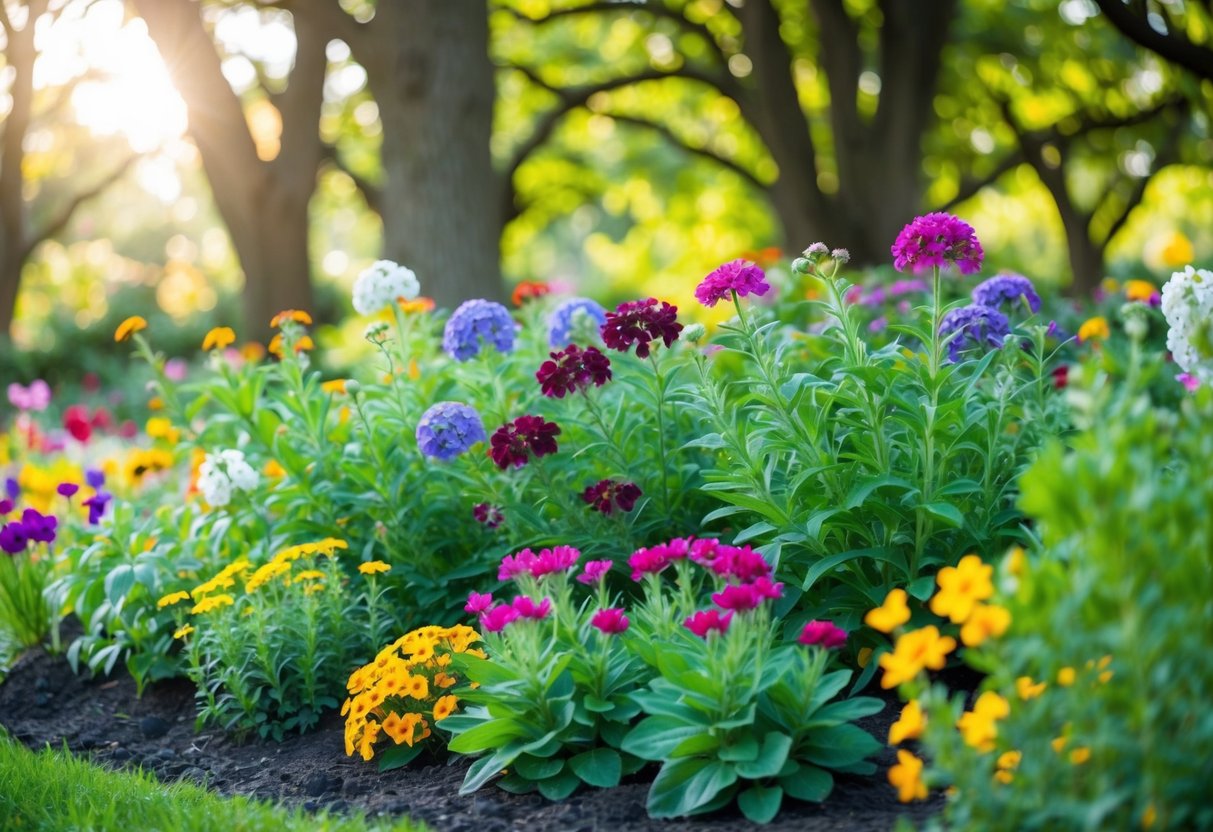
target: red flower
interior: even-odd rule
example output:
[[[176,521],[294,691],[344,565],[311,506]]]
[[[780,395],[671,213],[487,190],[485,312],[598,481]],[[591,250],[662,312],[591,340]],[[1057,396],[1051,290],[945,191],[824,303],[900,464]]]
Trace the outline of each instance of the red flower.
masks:
[[[723,615],[717,610],[713,609],[695,613],[684,621],[684,626],[698,637],[706,639],[710,631],[726,632],[734,615],[731,611]]]
[[[603,514],[608,515],[612,513],[616,505],[623,512],[631,511],[637,501],[642,495],[642,491],[635,483],[627,482],[621,483],[611,479],[604,479],[586,488],[582,495],[583,500],[595,510]]]
[[[668,349],[677,338],[684,327],[676,320],[677,308],[664,301],[659,303],[654,297],[643,300],[621,303],[615,311],[606,313],[606,321],[601,328],[602,339],[608,347],[627,353],[634,343],[636,350],[636,356],[646,359],[650,354],[652,342],[660,339]]]
[[[599,609],[591,619],[591,625],[605,634],[616,634],[625,632],[630,626],[629,620],[622,609],[614,608]]]
[[[565,350],[550,353],[550,360],[544,362],[536,373],[543,395],[550,397],[562,398],[567,394],[583,391],[591,384],[600,387],[612,378],[609,359],[594,346],[588,346],[584,350],[571,343]]]
[[[561,433],[560,428],[554,423],[545,421],[542,417],[531,415],[523,415],[497,429],[490,439],[489,455],[497,466],[502,469],[512,466],[519,469],[528,462],[530,453],[538,457],[556,453],[558,447],[555,437]]]
[[[1064,389],[1068,386],[1069,365],[1060,365],[1053,369],[1052,374],[1053,382],[1055,389],[1060,390]]]
[[[806,645],[818,645],[828,650],[842,647],[848,637],[846,632],[831,622],[827,621],[814,620],[806,623],[801,634],[798,639],[799,643]]]
[[[513,303],[516,307],[520,307],[527,301],[536,299],[550,293],[551,289],[547,283],[543,282],[521,281],[514,289],[511,298]]]
[[[86,443],[91,438],[92,428],[87,408],[81,405],[71,405],[64,411],[63,423],[64,427],[73,438],[82,443]]]

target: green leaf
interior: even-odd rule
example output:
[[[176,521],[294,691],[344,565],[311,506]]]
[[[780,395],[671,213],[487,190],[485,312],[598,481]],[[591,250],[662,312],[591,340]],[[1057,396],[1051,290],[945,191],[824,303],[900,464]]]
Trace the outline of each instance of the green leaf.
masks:
[[[647,803],[649,815],[654,818],[667,818],[685,816],[713,800],[720,792],[733,784],[737,777],[735,769],[727,764],[716,760],[705,760],[701,758],[683,758],[665,763],[651,786]]]
[[[449,749],[458,753],[471,754],[490,749],[497,748],[507,742],[524,736],[527,732],[524,726],[513,720],[505,719],[494,719],[483,724],[470,729],[453,738],[448,745]]]
[[[757,779],[776,776],[785,765],[792,746],[792,738],[783,732],[769,732],[764,739],[759,753],[754,760],[740,763],[737,767],[738,775],[750,779]]]
[[[882,745],[865,731],[855,725],[845,724],[816,731],[811,734],[810,740],[798,756],[820,766],[831,768],[838,768],[859,762],[881,749]]]
[[[846,551],[821,558],[808,569],[801,588],[807,591],[822,577],[846,562],[858,559],[868,559],[888,563],[895,567],[905,575],[906,570],[904,559],[898,550],[888,547],[873,547]]]
[[[538,790],[546,799],[554,801],[562,801],[573,793],[581,782],[575,775],[568,771],[563,771],[555,777],[538,782]]]
[[[810,802],[824,802],[831,792],[834,784],[832,775],[827,771],[811,765],[802,765],[798,770],[791,774],[781,777],[779,782],[787,794],[799,800]]]
[[[737,743],[727,743],[721,746],[717,756],[722,760],[733,762],[752,762],[758,759],[759,753],[759,744],[752,734],[745,734]]]
[[[403,767],[414,760],[422,751],[424,747],[423,743],[417,742],[412,747],[403,744],[394,746],[381,754],[378,761],[378,771],[385,772]]]
[[[758,824],[765,824],[771,821],[777,815],[783,798],[784,791],[780,786],[764,787],[755,785],[737,795],[738,805],[744,815],[751,821]]]
[[[688,723],[675,717],[663,716],[652,716],[643,720],[627,734],[621,745],[621,750],[648,760],[665,760],[680,743],[687,739],[704,733],[704,725]]]
[[[933,502],[920,506],[927,514],[953,528],[959,528],[963,526],[964,522],[963,514],[953,504],[942,502]]]
[[[576,776],[589,785],[601,788],[612,788],[619,784],[622,774],[622,758],[618,752],[609,748],[598,748],[575,756],[569,759],[569,767]]]
[[[514,747],[507,747],[477,760],[472,764],[459,791],[462,796],[475,792],[492,778],[502,772],[518,753]]]
[[[114,605],[118,605],[134,585],[135,579],[135,572],[130,564],[120,564],[107,574],[104,583],[106,598]]]
[[[555,776],[564,768],[564,760],[557,758],[544,758],[533,756],[529,754],[522,754],[514,762],[513,769],[520,776],[533,781],[538,781]]]

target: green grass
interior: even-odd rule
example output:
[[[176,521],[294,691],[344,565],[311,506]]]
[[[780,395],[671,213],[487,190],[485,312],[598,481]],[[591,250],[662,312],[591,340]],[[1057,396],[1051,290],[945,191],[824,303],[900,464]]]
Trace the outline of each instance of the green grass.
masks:
[[[424,825],[406,820],[375,821],[359,816],[311,814],[300,809],[288,810],[273,804],[242,797],[224,798],[192,784],[165,785],[144,772],[112,772],[59,751],[32,752],[0,733],[0,831],[12,830],[114,832],[181,832],[219,830],[226,832],[252,832],[263,830],[327,830],[331,832],[424,832]]]

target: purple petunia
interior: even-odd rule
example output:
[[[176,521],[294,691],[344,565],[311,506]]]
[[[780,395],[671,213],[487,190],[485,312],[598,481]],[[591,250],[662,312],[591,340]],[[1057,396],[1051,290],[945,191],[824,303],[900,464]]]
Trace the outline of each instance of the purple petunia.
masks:
[[[762,269],[751,262],[738,258],[722,265],[707,275],[695,289],[695,298],[706,307],[713,307],[718,301],[730,299],[733,293],[740,297],[750,295],[761,296],[769,292],[771,288]]]
[[[564,347],[574,342],[576,336],[584,329],[587,334],[596,332],[606,320],[606,310],[595,301],[584,298],[572,298],[561,303],[550,313],[547,319],[550,345],[554,347]]]
[[[1001,346],[1004,338],[1009,332],[1010,327],[1008,318],[996,309],[974,304],[947,312],[940,324],[939,336],[953,336],[948,343],[949,361],[957,362],[962,351],[968,348],[997,348]]]
[[[443,349],[457,361],[466,361],[479,354],[484,344],[488,344],[500,352],[511,352],[514,346],[517,326],[506,307],[501,304],[481,299],[465,301],[456,309],[446,324],[443,337]]]
[[[0,529],[0,549],[9,554],[16,554],[25,550],[30,543],[50,543],[55,540],[58,521],[54,515],[44,515],[32,508],[26,508],[20,519],[9,522]]]
[[[416,437],[420,450],[424,455],[441,460],[449,460],[465,452],[478,442],[486,441],[486,434],[481,418],[475,409],[461,403],[448,401],[435,404],[424,413],[416,429]]]
[[[961,274],[972,274],[980,269],[984,253],[973,228],[955,216],[942,212],[937,212],[918,217],[902,229],[891,249],[897,271],[919,274],[935,268],[942,270],[955,266]]]
[[[8,496],[8,498],[15,501],[20,495],[21,491],[20,487],[16,479],[10,477],[5,479],[5,490]]]
[[[18,520],[6,524],[0,528],[0,549],[9,554],[14,555],[24,551],[28,544],[29,538],[24,524]]]
[[[86,482],[92,489],[98,489],[104,485],[106,477],[103,471],[96,469],[87,469],[85,473]]]
[[[974,287],[971,296],[975,304],[998,309],[1005,301],[1013,304],[1022,299],[1032,312],[1038,312],[1041,306],[1041,301],[1031,281],[1026,277],[1013,273],[1004,273],[988,279]]]

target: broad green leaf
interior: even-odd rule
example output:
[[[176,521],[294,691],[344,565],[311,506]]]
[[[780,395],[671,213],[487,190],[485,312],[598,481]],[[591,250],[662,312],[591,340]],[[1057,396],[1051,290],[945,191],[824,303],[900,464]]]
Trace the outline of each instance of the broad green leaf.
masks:
[[[609,748],[598,748],[578,755],[569,759],[569,767],[576,776],[589,785],[602,788],[611,788],[618,785],[622,775],[622,758],[618,752]]]
[[[737,798],[738,805],[744,815],[751,821],[758,824],[765,824],[771,821],[777,814],[782,802],[784,791],[780,786],[764,787],[756,785],[741,791]]]

